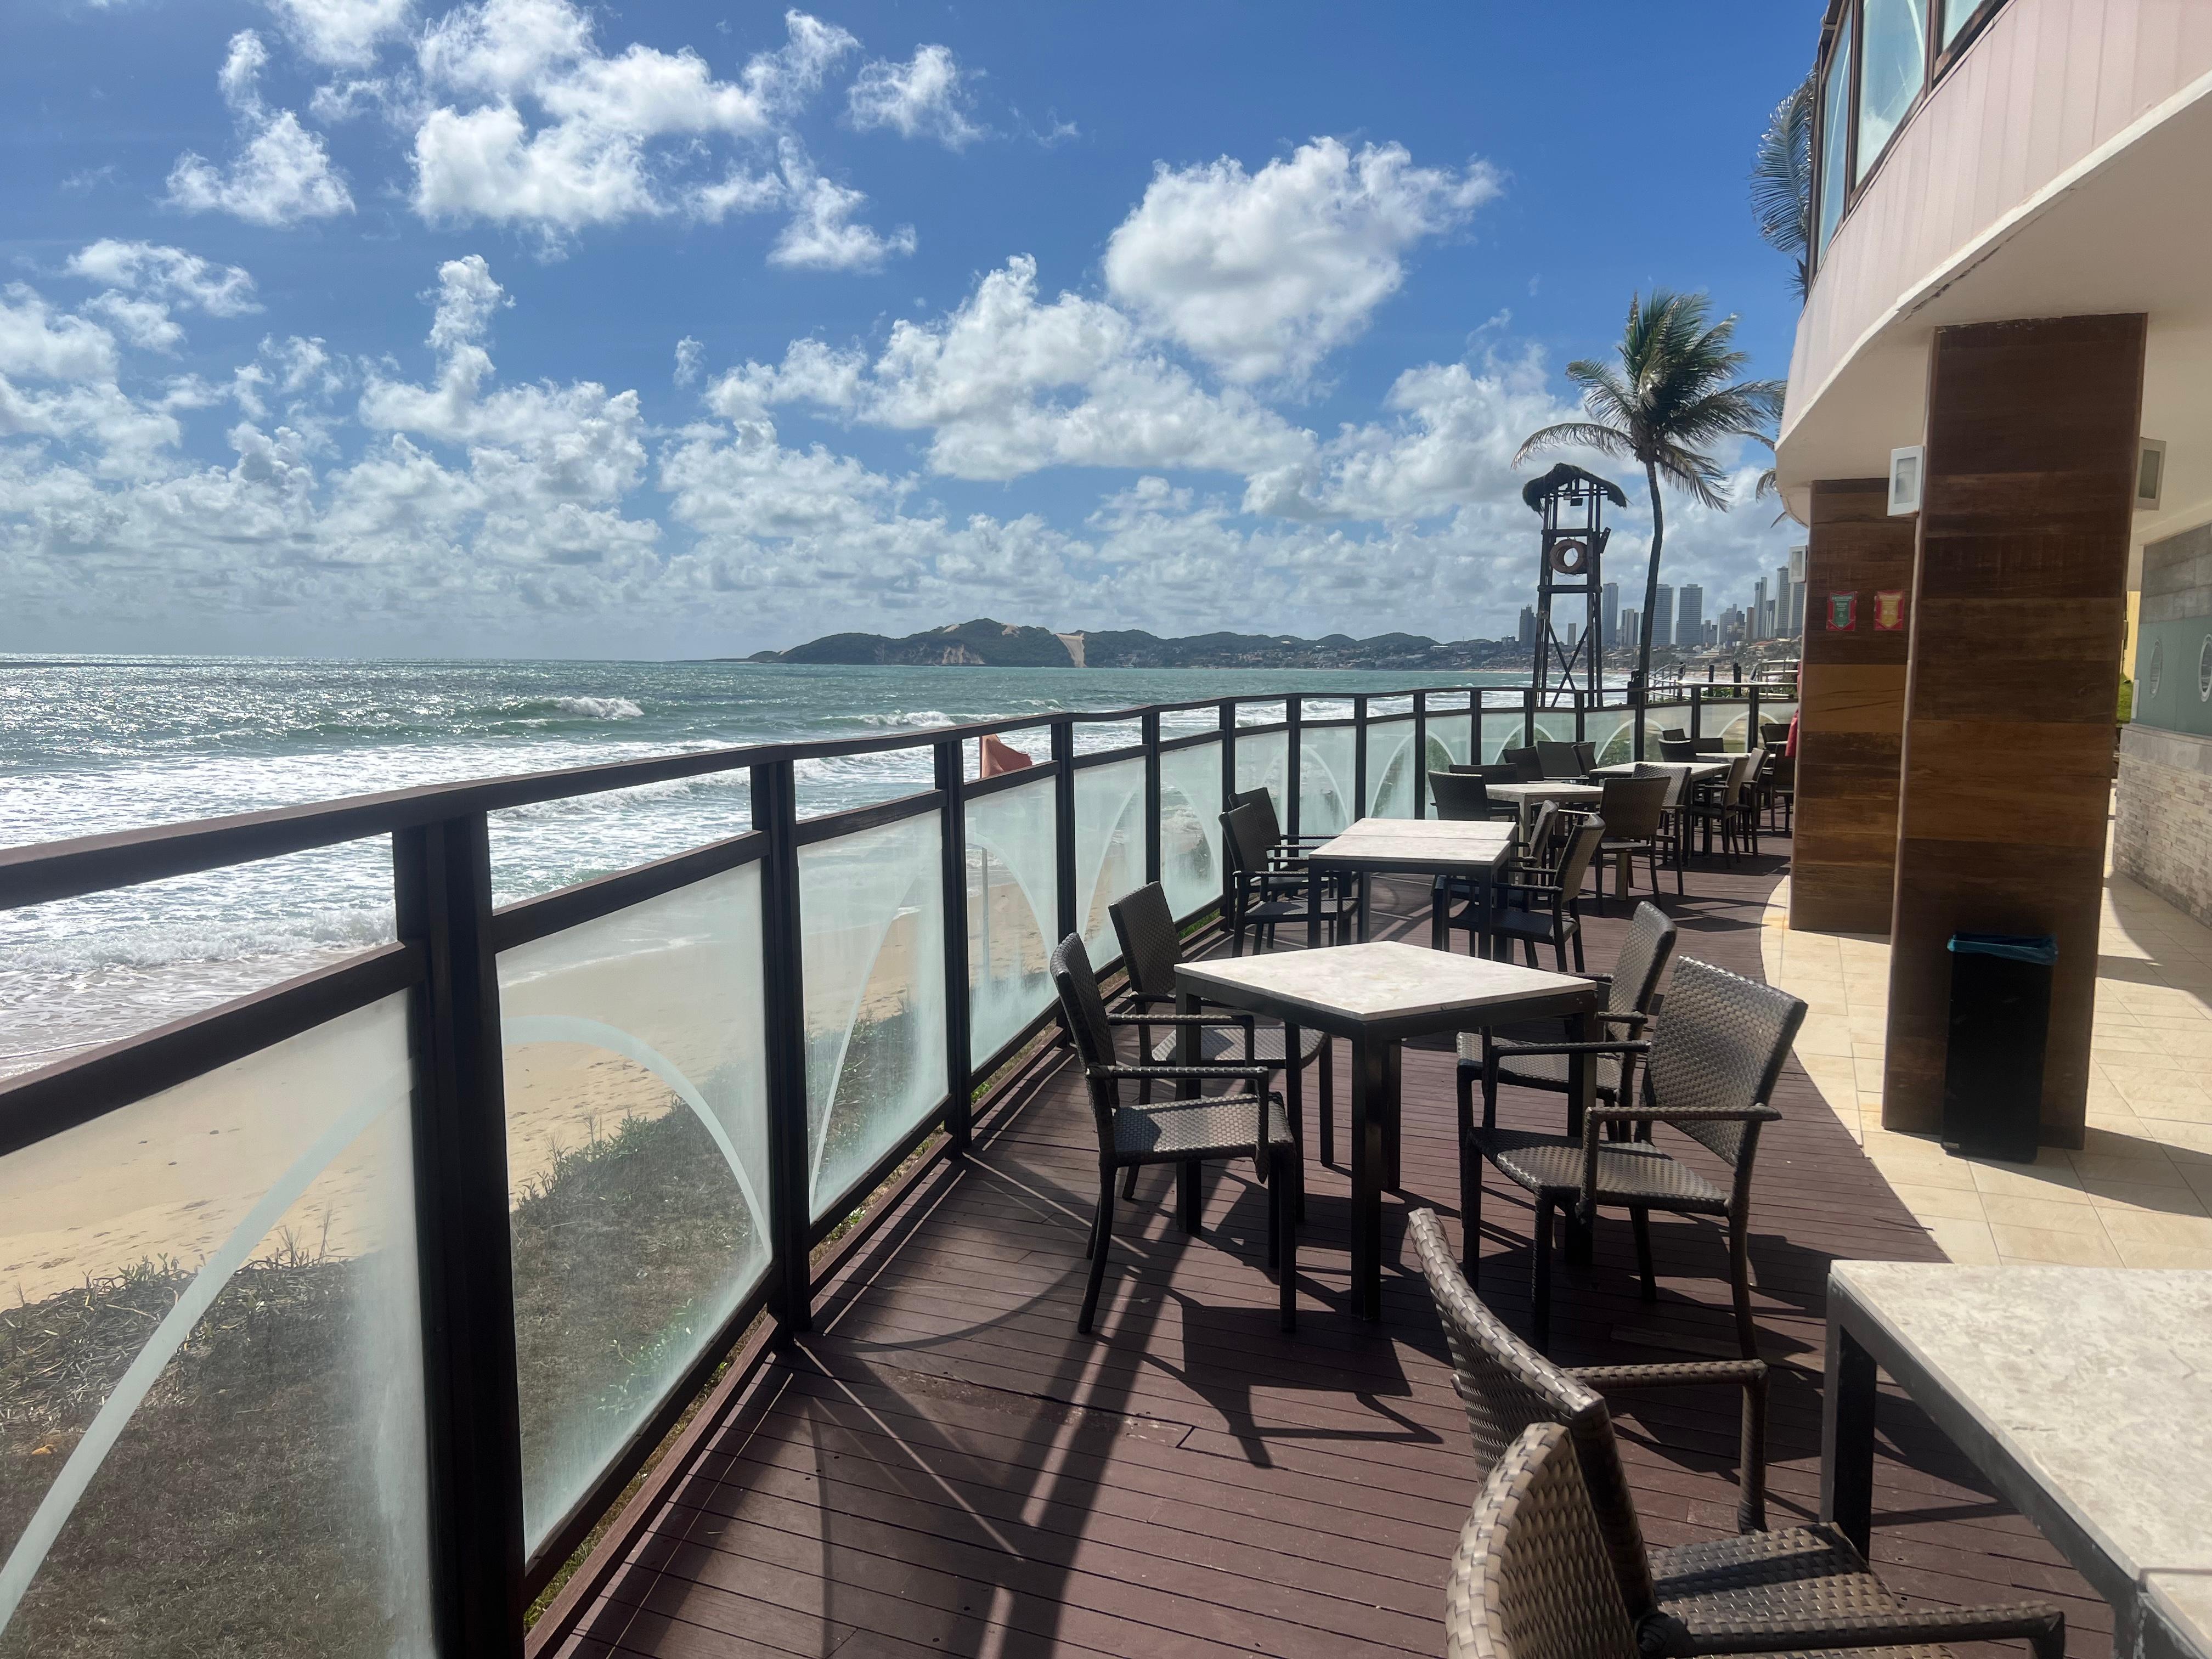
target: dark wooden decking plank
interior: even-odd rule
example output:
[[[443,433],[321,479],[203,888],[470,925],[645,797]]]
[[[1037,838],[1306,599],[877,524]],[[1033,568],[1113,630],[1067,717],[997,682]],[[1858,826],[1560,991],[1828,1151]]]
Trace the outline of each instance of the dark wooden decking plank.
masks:
[[[1441,1583],[1475,1483],[1434,1315],[1405,1243],[1406,1213],[1427,1204],[1456,1230],[1455,1055],[1436,1042],[1407,1051],[1403,1197],[1386,1206],[1383,1322],[1369,1328],[1347,1316],[1347,1177],[1317,1164],[1318,1102],[1308,1075],[1309,1217],[1300,1236],[1300,1332],[1281,1336],[1263,1261],[1266,1197],[1247,1167],[1212,1176],[1200,1237],[1173,1229],[1170,1176],[1148,1171],[1134,1202],[1121,1204],[1096,1340],[1074,1333],[1097,1156],[1087,1109],[1066,1073],[1050,1079],[853,1259],[817,1298],[817,1331],[781,1355],[693,1470],[571,1646],[579,1656],[799,1655],[905,1659],[924,1651],[1051,1656],[1399,1654],[1441,1650]],[[1753,1222],[1754,1304],[1774,1373],[1769,1498],[1777,1525],[1814,1512],[1826,1269],[1838,1255],[1940,1261],[1938,1252],[1793,1063],[1775,1095],[1785,1118],[1762,1139]],[[2109,1613],[2038,1534],[2001,1502],[1910,1404],[1885,1389],[1875,1556],[1896,1589],[1939,1603],[2051,1595],[2069,1606],[2071,1654],[2088,1659],[2109,1651]],[[1553,1352],[1570,1364],[1678,1356],[1732,1340],[1720,1232],[1702,1222],[1654,1220],[1662,1300],[1642,1303],[1626,1224],[1601,1218],[1595,1263],[1557,1273]],[[1730,1390],[1675,1389],[1617,1401],[1629,1479],[1655,1547],[1712,1536],[1734,1524],[1736,1399]],[[1759,977],[1759,915],[1779,862],[1694,874],[1688,902],[1662,901],[1682,927],[1681,951]],[[1527,1328],[1529,1206],[1495,1179],[1485,1182],[1482,1293],[1516,1328]],[[1557,1130],[1559,1098],[1504,1090],[1500,1121]],[[1591,965],[1608,963],[1625,915],[1590,919]],[[1338,1155],[1346,1153],[1347,1065],[1338,1053]]]

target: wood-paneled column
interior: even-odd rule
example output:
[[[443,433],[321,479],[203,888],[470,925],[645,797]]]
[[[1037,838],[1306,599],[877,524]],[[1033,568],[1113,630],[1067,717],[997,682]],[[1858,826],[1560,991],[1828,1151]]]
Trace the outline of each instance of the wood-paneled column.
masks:
[[[1926,428],[1926,480],[1912,599],[1882,1121],[1887,1128],[1927,1133],[1941,1127],[1952,933],[1959,930],[2055,934],[2059,943],[2039,1127],[2045,1145],[2082,1146],[2104,856],[2147,319],[2137,313],[1988,324],[1937,330],[1931,351]]]
[[[1800,930],[1887,934],[1893,906],[1908,635],[1876,629],[1875,594],[1911,589],[1915,555],[1916,520],[1888,515],[1886,478],[1820,481],[1814,483],[1808,541],[1789,926]],[[1832,628],[1829,600],[1838,593],[1855,596],[1851,628]]]

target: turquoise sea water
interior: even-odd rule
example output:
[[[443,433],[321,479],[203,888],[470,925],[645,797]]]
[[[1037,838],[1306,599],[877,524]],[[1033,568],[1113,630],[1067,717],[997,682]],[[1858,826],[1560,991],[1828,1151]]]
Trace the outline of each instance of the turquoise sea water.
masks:
[[[836,668],[706,663],[303,661],[258,659],[0,658],[0,845],[24,844],[428,783],[763,742],[875,735],[1060,709],[1118,709],[1151,702],[1278,692],[1304,694],[1311,719],[1349,714],[1348,697],[1423,684],[1515,685],[1518,676],[1267,671]],[[0,1072],[22,1070],[280,979],[392,936],[388,846],[382,839],[0,915]],[[503,902],[728,836],[747,827],[747,791],[741,772],[505,812],[494,820],[495,878]],[[810,816],[930,787],[929,750],[800,763],[800,810]],[[1083,747],[1133,742],[1133,726],[1085,730]],[[1166,719],[1169,734],[1215,724],[1204,710]]]

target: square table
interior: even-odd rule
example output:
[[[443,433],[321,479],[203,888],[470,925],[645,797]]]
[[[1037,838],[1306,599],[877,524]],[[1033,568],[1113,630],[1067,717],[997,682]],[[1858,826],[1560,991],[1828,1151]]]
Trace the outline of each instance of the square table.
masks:
[[[1182,963],[1177,969],[1178,1008],[1194,1012],[1201,1000],[1350,1039],[1352,1046],[1352,1279],[1353,1306],[1368,1321],[1381,1317],[1381,1190],[1398,1184],[1401,1040],[1408,1036],[1474,1030],[1528,1019],[1565,1017],[1573,1042],[1595,1041],[1598,988],[1589,980],[1391,941]],[[1570,1098],[1587,1111],[1594,1102],[1595,1072],[1583,1055],[1571,1056]],[[1195,1057],[1196,1028],[1184,1027],[1185,1050]]]
[[[1875,1370],[1885,1370],[2114,1607],[2118,1659],[2136,1659],[2139,1634],[2148,1650],[2212,1656],[2212,1272],[1841,1261],[1830,1267],[1821,1510],[1865,1554],[1871,1521]]]
[[[1565,806],[1577,807],[1595,805],[1602,799],[1602,786],[1565,781],[1544,781],[1522,783],[1505,783],[1489,785],[1486,793],[1491,799],[1514,806],[1517,823],[1524,837],[1529,830],[1531,806],[1547,801]]]
[[[1380,872],[1449,877],[1469,880],[1478,888],[1481,909],[1476,954],[1486,954],[1493,890],[1514,848],[1514,826],[1502,822],[1362,817],[1340,835],[1305,854],[1310,887],[1309,945],[1318,945],[1322,877],[1334,872],[1356,872],[1367,876]],[[1363,942],[1369,933],[1370,882],[1359,883],[1358,933]]]
[[[1733,757],[1716,762],[1684,762],[1651,761],[1615,763],[1592,769],[1590,776],[1598,777],[1637,775],[1637,767],[1641,766],[1686,774],[1688,787],[1725,776],[1733,761]]]

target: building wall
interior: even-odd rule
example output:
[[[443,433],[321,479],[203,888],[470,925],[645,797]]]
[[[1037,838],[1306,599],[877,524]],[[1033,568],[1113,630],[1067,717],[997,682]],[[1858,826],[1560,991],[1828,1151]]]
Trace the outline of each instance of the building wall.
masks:
[[[2145,547],[2135,662],[2134,722],[2123,732],[2114,840],[2115,867],[2208,923],[2212,923],[2212,526],[2206,526]]]

